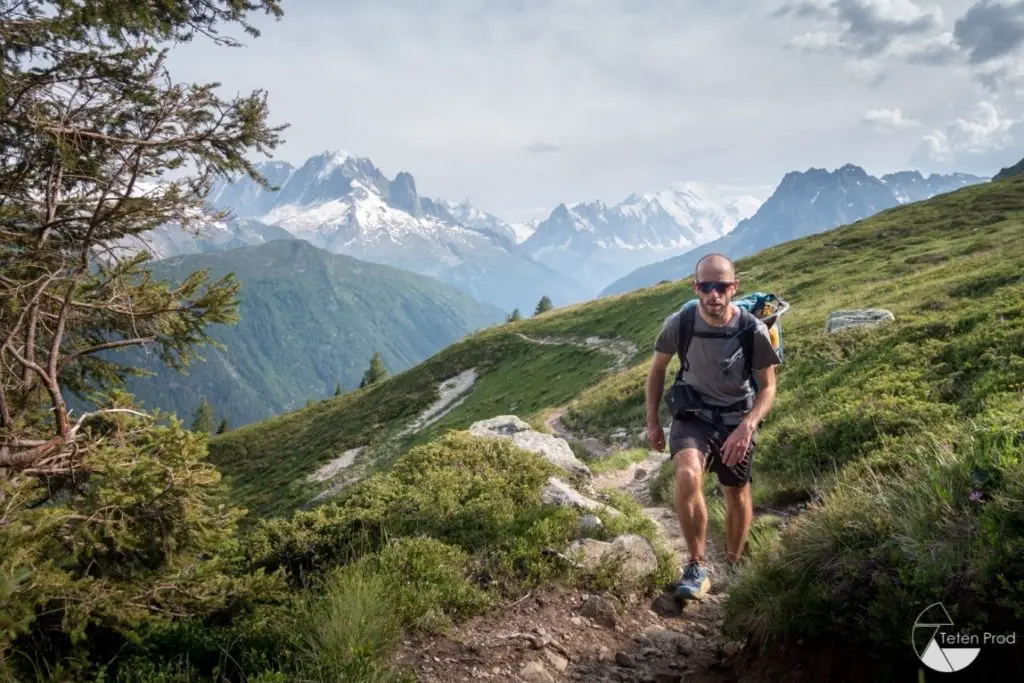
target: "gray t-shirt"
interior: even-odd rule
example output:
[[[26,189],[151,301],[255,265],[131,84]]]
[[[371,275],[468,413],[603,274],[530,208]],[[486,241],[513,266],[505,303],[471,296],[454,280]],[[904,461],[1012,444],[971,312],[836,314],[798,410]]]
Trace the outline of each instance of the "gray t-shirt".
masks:
[[[691,386],[703,396],[706,403],[716,405],[729,405],[743,400],[754,392],[750,382],[743,378],[744,361],[738,335],[728,339],[692,337],[687,356],[690,368],[683,373],[683,381]],[[771,344],[767,326],[758,319],[754,338],[752,367],[755,371],[782,362]],[[680,311],[667,317],[655,344],[656,351],[674,355],[678,353]],[[734,315],[728,324],[722,327],[714,327],[708,324],[697,311],[695,317],[694,332],[733,332],[738,330],[741,318],[738,308],[734,306]]]

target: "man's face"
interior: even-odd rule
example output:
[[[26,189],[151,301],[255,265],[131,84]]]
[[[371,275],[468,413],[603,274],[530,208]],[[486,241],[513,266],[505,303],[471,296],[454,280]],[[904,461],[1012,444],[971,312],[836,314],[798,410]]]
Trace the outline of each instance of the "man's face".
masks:
[[[694,283],[694,290],[698,297],[702,311],[709,319],[727,319],[729,312],[729,306],[738,284],[731,268],[719,266],[713,262],[702,264]]]

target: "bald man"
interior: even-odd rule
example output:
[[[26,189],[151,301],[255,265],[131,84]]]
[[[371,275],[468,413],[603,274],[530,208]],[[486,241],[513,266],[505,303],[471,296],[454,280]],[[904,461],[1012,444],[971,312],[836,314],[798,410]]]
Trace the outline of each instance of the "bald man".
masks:
[[[780,362],[764,323],[731,303],[739,284],[732,261],[720,254],[711,254],[698,261],[693,284],[698,300],[691,341],[686,354],[686,366],[677,379],[693,389],[700,401],[700,409],[673,417],[669,438],[670,455],[675,467],[675,507],[690,556],[674,594],[681,599],[701,599],[711,585],[705,563],[707,514],[702,488],[703,471],[714,471],[726,497],[726,571],[731,574],[743,551],[753,514],[750,484],[757,428],[772,406],[776,390],[774,366]],[[652,448],[661,451],[665,449],[665,436],[658,413],[663,392],[667,367],[679,350],[681,310],[667,317],[656,341],[653,360],[646,384],[647,435]],[[741,324],[754,326],[752,371],[758,387],[757,396],[737,359]]]

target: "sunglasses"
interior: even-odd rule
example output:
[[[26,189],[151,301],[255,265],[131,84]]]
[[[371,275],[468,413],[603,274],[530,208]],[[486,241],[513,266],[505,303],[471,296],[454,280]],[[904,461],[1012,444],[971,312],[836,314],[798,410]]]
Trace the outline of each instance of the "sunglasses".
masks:
[[[716,291],[721,294],[725,294],[735,283],[734,281],[724,282],[726,281],[699,281],[695,284],[701,293],[710,294],[712,291]]]

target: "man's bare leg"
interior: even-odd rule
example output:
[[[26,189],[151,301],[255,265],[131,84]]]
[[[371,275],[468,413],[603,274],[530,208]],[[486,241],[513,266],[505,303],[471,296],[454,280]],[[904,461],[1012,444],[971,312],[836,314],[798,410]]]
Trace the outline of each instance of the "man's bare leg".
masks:
[[[743,552],[753,515],[751,487],[749,482],[742,487],[728,486],[723,486],[726,506],[725,522],[726,530],[726,561],[730,563],[737,563]]]
[[[702,481],[704,456],[697,449],[683,449],[675,454],[673,458],[675,465],[675,504],[678,520],[690,554],[690,558],[704,561],[705,555],[707,520],[706,505],[702,490]]]

